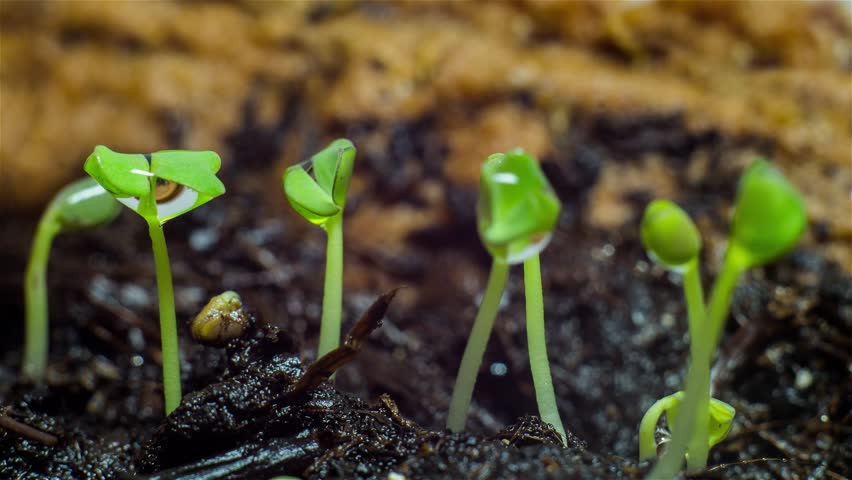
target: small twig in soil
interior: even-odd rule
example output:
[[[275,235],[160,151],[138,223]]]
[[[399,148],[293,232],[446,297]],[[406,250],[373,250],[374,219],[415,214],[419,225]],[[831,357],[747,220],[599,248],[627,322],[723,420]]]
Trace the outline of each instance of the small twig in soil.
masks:
[[[388,394],[383,394],[379,397],[382,403],[388,410],[392,418],[399,424],[412,429],[418,432],[425,432],[424,429],[414,422],[402,416],[398,406],[391,398]]]
[[[363,346],[370,333],[379,327],[390,303],[399,289],[399,287],[380,296],[364,313],[348,332],[344,344],[324,355],[309,365],[305,373],[296,383],[287,396],[292,399],[300,397],[310,390],[328,379],[340,368],[354,359]]]
[[[35,441],[51,447],[56,445],[60,439],[55,435],[43,431],[21,422],[10,417],[4,413],[0,413],[0,428],[7,430],[29,440]]]
[[[717,471],[723,470],[734,466],[741,465],[745,465],[754,463],[769,462],[778,462],[787,463],[792,461],[790,459],[782,458],[773,458],[765,457],[763,458],[751,459],[740,461],[721,464],[715,466],[706,470],[707,473]]]

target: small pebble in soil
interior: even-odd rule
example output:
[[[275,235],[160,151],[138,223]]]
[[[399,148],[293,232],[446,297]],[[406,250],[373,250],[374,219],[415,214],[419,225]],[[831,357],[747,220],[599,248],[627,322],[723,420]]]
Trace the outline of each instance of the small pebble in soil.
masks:
[[[177,304],[180,309],[190,310],[196,307],[204,301],[205,295],[204,289],[200,287],[185,287],[176,289],[176,298]]]
[[[129,308],[141,308],[149,306],[151,303],[151,299],[146,290],[137,284],[127,284],[122,286],[119,295],[121,304]]]
[[[195,251],[203,252],[209,250],[215,246],[219,239],[219,235],[216,229],[210,228],[201,228],[193,230],[190,234],[189,239],[190,247]]]
[[[803,368],[797,371],[795,379],[795,385],[796,389],[801,390],[806,390],[812,385],[813,381],[813,375],[811,371]]]
[[[132,327],[128,329],[127,338],[128,342],[134,351],[143,351],[146,345],[144,335],[141,329],[136,327]]]

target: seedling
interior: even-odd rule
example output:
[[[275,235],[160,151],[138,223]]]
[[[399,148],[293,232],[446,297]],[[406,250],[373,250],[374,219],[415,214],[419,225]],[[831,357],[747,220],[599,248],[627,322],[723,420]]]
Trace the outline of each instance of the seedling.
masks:
[[[553,426],[565,443],[567,437],[558,412],[547,356],[544,325],[543,299],[539,255],[549,242],[560,212],[560,203],[533,156],[519,150],[491,155],[482,166],[478,210],[478,229],[481,239],[493,258],[491,270],[485,292],[463,355],[453,392],[446,426],[453,432],[463,431],[476,379],[508,276],[510,264],[524,263],[528,348],[537,401],[541,418]]]
[[[225,192],[225,188],[215,174],[220,168],[221,158],[213,151],[162,151],[149,154],[127,154],[115,152],[104,146],[97,146],[85,163],[84,170],[120,202],[140,215],[148,225],[154,256],[157,278],[162,354],[165,409],[167,416],[179,405],[181,398],[180,370],[174,297],[169,259],[162,226],[167,221],[200,206]]]
[[[684,391],[679,391],[671,395],[664,397],[653,404],[643,417],[640,427],[640,460],[655,458],[657,451],[657,445],[655,441],[655,428],[660,417],[665,413],[668,425],[676,425],[679,407],[683,401]],[[728,404],[712,397],[709,402],[709,415],[707,432],[708,448],[711,448],[726,438],[730,430],[735,413],[735,409]]]
[[[346,139],[337,139],[307,161],[290,167],[283,174],[283,187],[288,200],[292,207],[307,220],[323,228],[327,234],[327,248],[324,293],[318,352],[318,358],[337,348],[340,343],[342,303],[343,237],[342,221],[343,213],[353,168],[356,150],[352,142]]]
[[[671,202],[658,200],[651,203],[646,210],[641,227],[641,239],[651,257],[666,266],[684,273],[684,287],[688,310],[690,338],[690,365],[687,375],[685,392],[678,392],[656,402],[646,414],[640,426],[640,459],[653,457],[655,453],[653,433],[658,418],[665,412],[673,429],[671,446],[648,478],[673,478],[680,469],[686,455],[688,471],[702,471],[706,466],[710,448],[726,436],[735,413],[733,408],[721,401],[710,398],[710,363],[729,312],[732,296],[738,280],[746,270],[770,262],[792,249],[797,243],[807,224],[803,201],[797,190],[769,162],[758,159],[748,168],[740,181],[731,232],[722,268],[715,283],[705,312],[698,262],[701,243],[697,230],[685,212]]]
[[[25,276],[26,331],[24,353],[22,364],[22,376],[34,382],[43,382],[48,359],[49,340],[48,321],[48,307],[46,273],[52,242],[56,235],[95,227],[112,221],[120,211],[120,206],[107,191],[91,178],[84,178],[71,183],[58,192],[44,212],[39,222],[33,244]]]

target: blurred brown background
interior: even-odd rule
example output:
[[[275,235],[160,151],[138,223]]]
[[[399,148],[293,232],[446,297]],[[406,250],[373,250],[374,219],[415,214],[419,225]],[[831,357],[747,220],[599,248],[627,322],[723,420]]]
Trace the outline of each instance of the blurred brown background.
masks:
[[[743,2],[683,1],[323,2],[3,1],[0,5],[0,181],[3,214],[33,214],[66,182],[82,175],[81,164],[96,143],[121,151],[146,152],[169,148],[214,149],[222,153],[226,169],[240,169],[240,162],[269,163],[269,190],[280,197],[279,172],[303,154],[300,143],[348,132],[348,126],[370,124],[370,135],[357,146],[363,151],[384,149],[395,126],[428,120],[438,148],[425,154],[441,156],[443,173],[460,185],[475,185],[480,162],[490,153],[520,145],[543,158],[555,155],[577,129],[589,129],[589,118],[612,118],[623,123],[608,133],[614,143],[654,141],[660,146],[628,164],[605,163],[590,196],[588,222],[596,227],[617,228],[635,214],[619,192],[640,187],[659,197],[677,195],[670,166],[661,161],[666,145],[683,136],[713,134],[729,143],[720,155],[697,148],[681,163],[691,177],[713,176],[718,164],[708,160],[716,154],[725,168],[741,168],[756,154],[769,154],[805,193],[808,207],[826,253],[848,265],[852,233],[852,152],[852,50],[848,2],[766,1]],[[423,169],[402,155],[385,168]],[[432,221],[427,213],[416,218],[402,212],[406,223]]]

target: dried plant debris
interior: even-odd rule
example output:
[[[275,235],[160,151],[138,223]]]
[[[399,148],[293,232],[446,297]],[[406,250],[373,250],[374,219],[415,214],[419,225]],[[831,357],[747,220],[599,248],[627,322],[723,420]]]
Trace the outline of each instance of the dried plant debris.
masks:
[[[398,289],[395,289],[380,296],[364,313],[348,332],[343,345],[327,353],[309,365],[305,372],[293,386],[288,393],[288,397],[294,400],[298,399],[315,387],[329,378],[340,368],[351,361],[359,352],[370,333],[381,325],[381,321]]]

